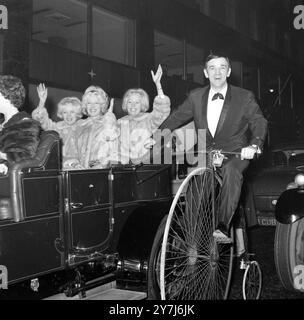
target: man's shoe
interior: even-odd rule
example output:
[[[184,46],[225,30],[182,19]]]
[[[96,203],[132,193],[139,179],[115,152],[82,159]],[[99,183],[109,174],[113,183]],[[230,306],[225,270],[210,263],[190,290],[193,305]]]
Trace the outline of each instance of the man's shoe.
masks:
[[[241,250],[236,250],[236,255],[238,258],[243,256],[246,251],[245,249]]]
[[[230,238],[221,231],[221,230],[218,229],[213,232],[213,236],[216,242],[223,243],[232,243],[232,239]]]
[[[234,256],[238,258],[242,258],[244,255],[246,251],[244,248],[242,251],[239,251],[237,250]]]

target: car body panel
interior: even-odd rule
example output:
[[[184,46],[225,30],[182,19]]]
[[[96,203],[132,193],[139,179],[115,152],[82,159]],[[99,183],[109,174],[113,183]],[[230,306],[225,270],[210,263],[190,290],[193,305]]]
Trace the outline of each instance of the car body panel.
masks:
[[[287,185],[293,182],[296,174],[299,173],[300,166],[304,164],[304,142],[292,142],[290,143],[284,143],[276,146],[266,153],[260,161],[259,159],[260,165],[254,172],[249,175],[248,183],[251,184],[250,190],[252,190],[254,201],[254,208],[250,208],[257,216],[259,224],[266,225],[276,225],[275,214],[275,209],[277,201],[281,193],[286,189]]]
[[[0,181],[9,186],[9,192],[0,196],[0,264],[8,267],[8,285],[16,284],[37,277],[50,275],[58,271],[74,270],[85,265],[90,269],[94,265],[102,273],[112,272],[120,260],[120,265],[127,265],[123,260],[137,262],[146,267],[154,238],[161,220],[167,214],[172,200],[171,183],[171,165],[127,165],[95,170],[78,170],[62,171],[60,163],[61,152],[59,135],[55,132],[46,132],[41,141],[35,158],[16,164],[10,168],[9,175]],[[146,268],[141,268],[144,272],[141,278],[146,279]],[[128,272],[121,272],[120,278],[128,276]]]
[[[290,189],[283,192],[280,196],[277,203],[275,210],[275,216],[277,221],[283,224],[289,224],[294,222],[304,217],[304,189],[294,188],[296,189]]]

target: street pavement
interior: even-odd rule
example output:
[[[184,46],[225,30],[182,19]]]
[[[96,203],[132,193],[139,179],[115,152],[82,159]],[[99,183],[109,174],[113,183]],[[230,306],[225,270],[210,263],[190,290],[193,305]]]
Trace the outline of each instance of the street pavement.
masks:
[[[251,248],[250,252],[256,253],[253,259],[259,262],[262,271],[263,281],[262,290],[260,299],[264,300],[275,299],[304,299],[304,293],[290,291],[285,289],[282,285],[276,273],[274,258],[274,245],[275,227],[267,226],[260,226],[249,229],[248,234]],[[239,270],[239,264],[236,258],[235,261],[231,290],[229,299],[242,299],[242,281],[243,271]]]

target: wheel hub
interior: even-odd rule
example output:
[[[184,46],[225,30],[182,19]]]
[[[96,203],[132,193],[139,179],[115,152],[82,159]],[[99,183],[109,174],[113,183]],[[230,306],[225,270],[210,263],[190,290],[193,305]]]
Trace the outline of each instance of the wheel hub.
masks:
[[[196,264],[198,256],[197,248],[193,246],[191,246],[190,248],[189,246],[188,253],[188,260],[190,266],[191,264],[191,266]]]
[[[210,252],[210,263],[213,268],[216,267],[219,259],[219,256],[216,244],[214,244],[214,245]]]

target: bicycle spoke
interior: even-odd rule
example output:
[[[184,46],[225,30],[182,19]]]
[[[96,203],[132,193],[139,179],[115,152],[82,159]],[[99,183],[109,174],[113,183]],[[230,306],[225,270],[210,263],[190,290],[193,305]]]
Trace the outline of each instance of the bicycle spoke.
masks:
[[[243,295],[244,299],[258,299],[261,291],[261,285],[262,277],[260,268],[257,262],[256,261],[252,261],[248,266],[245,272],[243,282]]]
[[[223,245],[215,243],[213,237],[214,226],[217,222],[213,220],[219,209],[220,197],[220,183],[217,177],[213,175],[211,170],[202,168],[190,174],[182,184],[177,192],[168,216],[165,235],[163,239],[163,250],[165,251],[161,258],[161,266],[164,279],[162,281],[166,299],[179,299],[183,300],[196,299],[220,299],[224,298],[230,282],[232,249],[232,245]]]

